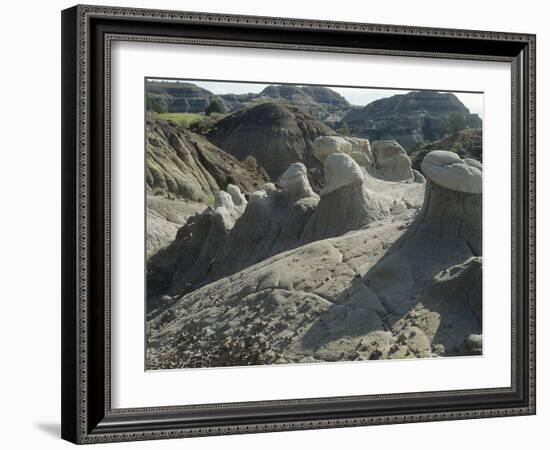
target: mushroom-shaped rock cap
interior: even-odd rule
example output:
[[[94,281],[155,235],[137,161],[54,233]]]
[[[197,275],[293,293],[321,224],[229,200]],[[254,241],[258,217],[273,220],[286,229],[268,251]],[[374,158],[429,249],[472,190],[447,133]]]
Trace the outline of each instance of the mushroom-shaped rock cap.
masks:
[[[282,189],[286,189],[290,186],[300,183],[307,179],[307,170],[304,164],[300,163],[292,163],[288,168],[281,176],[278,181],[278,182]]]
[[[294,201],[307,197],[318,197],[311,188],[307,176],[307,170],[304,164],[300,163],[293,163],[288,168],[281,176],[278,181],[278,183],[285,193],[293,198]]]
[[[247,201],[245,197],[241,192],[240,188],[237,186],[232,184],[228,184],[226,188],[227,191],[230,195],[232,199],[235,206],[237,206],[246,205]]]
[[[355,162],[353,158],[346,154],[340,153],[333,153],[326,159],[324,167],[325,173],[325,186],[321,192],[321,196],[327,195],[344,186],[363,181],[363,173],[359,165]]]
[[[216,209],[221,207],[225,208],[229,210],[234,208],[234,203],[232,198],[231,195],[224,191],[220,191],[216,192],[215,197],[214,208]]]
[[[467,158],[463,160],[456,153],[442,150],[436,150],[427,154],[423,160],[422,165],[422,169],[427,178],[439,185],[450,190],[466,193],[479,194],[482,192],[482,167],[480,163],[474,160]]]

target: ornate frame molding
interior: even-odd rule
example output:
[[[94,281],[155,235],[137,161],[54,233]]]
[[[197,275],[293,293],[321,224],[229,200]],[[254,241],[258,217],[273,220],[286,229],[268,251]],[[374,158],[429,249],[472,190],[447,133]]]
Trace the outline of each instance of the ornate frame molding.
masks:
[[[64,234],[63,271],[63,377],[72,381],[63,390],[63,437],[76,443],[90,443],[323,428],[535,414],[535,35],[523,34],[294,19],[91,6],[77,6],[64,12],[64,101],[63,157],[65,161],[63,188],[71,190],[64,195],[64,223],[68,233]],[[412,400],[426,397],[489,395],[516,392],[518,378],[528,397],[504,407],[440,410],[400,414],[345,415],[332,418],[283,420],[264,423],[174,426],[162,425],[159,417],[199,409],[204,411],[230,406],[226,404],[113,410],[110,401],[110,83],[111,43],[116,40],[203,45],[217,45],[423,57],[504,61],[512,63],[513,115],[512,139],[513,153],[518,153],[519,167],[513,157],[513,199],[513,236],[526,258],[516,269],[518,255],[513,256],[513,271],[517,270],[525,295],[518,299],[524,309],[521,327],[526,342],[521,361],[516,360],[516,346],[512,344],[513,360],[512,384],[510,388],[354,397],[366,401],[389,399]],[[132,19],[143,24],[155,22],[172,26],[239,26],[253,33],[258,30],[302,32],[314,30],[342,34],[376,35],[380,39],[398,36],[405,42],[412,37],[468,41],[473,51],[482,41],[502,43],[502,48],[512,48],[509,54],[486,54],[465,51],[450,53],[437,50],[394,49],[290,43],[190,37],[157,36],[107,31],[100,35],[103,52],[101,61],[105,70],[102,101],[104,122],[102,129],[103,163],[103,180],[93,179],[91,129],[96,126],[90,113],[95,92],[91,80],[97,73],[97,44],[93,44],[92,22],[98,18],[123,23]],[[104,287],[103,325],[89,319],[93,311],[91,291],[96,289],[90,272],[97,260],[90,236],[100,219],[104,229],[102,248]],[[97,337],[90,338],[96,329],[103,333],[104,357],[103,407],[93,406],[89,396],[97,390],[90,377],[90,349],[98,344]],[[348,397],[229,404],[233,407],[303,405],[347,401]],[[91,205],[98,197],[91,187],[102,182],[104,218],[99,217]],[[120,426],[120,420],[136,417],[135,424]],[[513,308],[513,327],[520,320]],[[523,370],[516,374],[516,362]],[[516,47],[520,50],[517,56],[513,54]],[[517,288],[513,285],[513,299]]]

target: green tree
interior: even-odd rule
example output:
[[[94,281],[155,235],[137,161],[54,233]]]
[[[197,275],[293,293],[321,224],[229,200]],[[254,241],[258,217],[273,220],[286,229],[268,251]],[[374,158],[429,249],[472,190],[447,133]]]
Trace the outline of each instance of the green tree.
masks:
[[[160,113],[164,112],[162,107],[158,101],[157,99],[150,95],[147,95],[147,109],[148,111]]]
[[[349,126],[346,121],[342,121],[339,128],[336,130],[340,135],[349,136],[353,133],[352,132]]]
[[[205,113],[207,116],[212,114],[213,113],[223,113],[227,112],[227,110],[224,104],[220,100],[216,99],[214,99],[209,103],[205,110]]]
[[[456,112],[451,114],[448,119],[448,130],[449,134],[454,134],[466,128],[467,123],[464,114]]]

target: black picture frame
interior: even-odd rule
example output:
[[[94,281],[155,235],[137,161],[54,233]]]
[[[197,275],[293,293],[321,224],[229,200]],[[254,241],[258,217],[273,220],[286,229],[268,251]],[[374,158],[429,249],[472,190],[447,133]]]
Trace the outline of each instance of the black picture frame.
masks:
[[[78,5],[62,12],[62,438],[78,444],[212,435],[492,417],[535,414],[535,35],[524,34],[263,17],[242,16]],[[110,199],[109,195],[110,177],[110,44],[115,40],[137,40],[172,43],[191,40],[197,43],[215,42],[219,45],[358,53],[510,62],[512,67],[512,268],[512,385],[506,388],[324,398],[225,404],[143,408],[119,410],[111,409],[110,392]]]

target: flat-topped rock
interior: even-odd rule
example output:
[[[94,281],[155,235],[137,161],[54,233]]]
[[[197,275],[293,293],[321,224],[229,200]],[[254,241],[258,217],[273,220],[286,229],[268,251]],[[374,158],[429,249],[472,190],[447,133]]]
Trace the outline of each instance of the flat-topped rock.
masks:
[[[422,163],[422,169],[425,175],[433,182],[449,190],[466,193],[479,194],[482,192],[482,164],[470,158],[462,159],[455,153],[449,151],[439,150],[435,150],[426,155]]]

